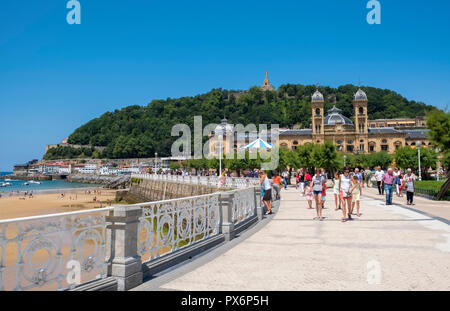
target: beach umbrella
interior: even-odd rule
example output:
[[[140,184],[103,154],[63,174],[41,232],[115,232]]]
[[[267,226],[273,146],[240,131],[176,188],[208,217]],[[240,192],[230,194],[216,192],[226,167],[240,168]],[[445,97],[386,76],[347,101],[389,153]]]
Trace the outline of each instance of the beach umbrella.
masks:
[[[273,148],[273,145],[265,141],[260,138],[258,138],[258,139],[246,145],[241,147],[240,149],[262,149],[266,148],[270,149]]]

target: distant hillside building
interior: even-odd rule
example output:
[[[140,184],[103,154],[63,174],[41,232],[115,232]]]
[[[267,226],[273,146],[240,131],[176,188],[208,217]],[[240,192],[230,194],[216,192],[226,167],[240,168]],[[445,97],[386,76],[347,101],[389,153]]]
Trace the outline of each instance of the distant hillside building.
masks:
[[[48,151],[50,149],[61,147],[69,147],[77,149],[82,148],[93,148],[99,152],[101,153],[107,147],[99,146],[83,145],[69,144],[67,138],[64,138],[61,143],[57,144],[47,145],[46,144],[44,156]]]
[[[275,89],[270,83],[269,79],[268,78],[268,73],[266,70],[265,74],[265,78],[262,85],[260,87],[261,90],[266,91],[274,91]]]

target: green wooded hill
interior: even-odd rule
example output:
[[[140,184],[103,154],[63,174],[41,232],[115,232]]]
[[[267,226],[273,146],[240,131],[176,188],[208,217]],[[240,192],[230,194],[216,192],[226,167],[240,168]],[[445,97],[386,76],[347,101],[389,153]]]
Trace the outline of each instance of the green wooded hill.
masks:
[[[156,151],[161,156],[169,156],[172,143],[177,138],[171,136],[171,129],[173,125],[180,123],[188,124],[193,129],[193,117],[197,115],[203,117],[203,125],[210,123],[218,123],[225,116],[230,124],[278,124],[282,127],[292,127],[296,125],[302,127],[309,127],[311,115],[310,101],[316,87],[311,85],[287,84],[279,87],[277,91],[262,92],[258,87],[253,87],[246,93],[235,97],[236,92],[220,89],[214,89],[207,93],[191,97],[184,97],[176,99],[154,100],[146,106],[131,106],[112,112],[108,112],[75,130],[69,138],[69,143],[73,144],[103,146],[107,147],[99,157],[104,158],[152,157]],[[411,118],[424,115],[435,107],[420,102],[410,101],[393,91],[370,87],[362,87],[369,99],[368,111],[370,119],[407,117]],[[352,118],[353,112],[352,99],[358,87],[351,85],[345,85],[337,88],[323,87],[318,88],[324,94],[326,111],[335,105],[342,110],[345,116]],[[52,149],[45,155],[46,159],[89,156],[85,154],[72,154],[72,150],[65,148]]]

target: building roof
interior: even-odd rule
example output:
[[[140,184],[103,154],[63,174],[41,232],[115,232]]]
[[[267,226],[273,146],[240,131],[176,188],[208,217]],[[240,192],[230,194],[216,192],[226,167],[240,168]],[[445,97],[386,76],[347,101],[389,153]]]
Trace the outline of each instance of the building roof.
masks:
[[[324,98],[322,93],[317,90],[316,90],[314,94],[313,94],[311,99],[313,102],[316,101],[324,101]]]
[[[369,135],[370,134],[387,134],[391,133],[394,134],[398,133],[402,133],[403,132],[395,129],[396,128],[388,127],[381,127],[379,128],[368,128]]]
[[[215,132],[215,135],[225,135],[225,134],[233,131],[234,129],[232,125],[228,124],[226,117],[221,120],[221,124],[217,125],[214,132]]]
[[[358,90],[355,94],[354,97],[355,100],[367,100],[367,96],[365,92],[363,90],[359,89]]]
[[[333,108],[329,110],[327,116],[325,117],[324,124],[327,125],[334,125],[338,123],[340,123],[346,125],[353,125],[353,123],[350,119],[346,117],[341,114],[342,111],[335,106],[333,106]]]
[[[427,132],[431,131],[428,129],[418,129],[416,130],[404,130],[402,131],[406,133],[406,139],[423,139],[428,138],[427,136]]]
[[[302,129],[298,130],[290,130],[284,131],[279,134],[281,136],[299,135],[312,135],[312,129]]]

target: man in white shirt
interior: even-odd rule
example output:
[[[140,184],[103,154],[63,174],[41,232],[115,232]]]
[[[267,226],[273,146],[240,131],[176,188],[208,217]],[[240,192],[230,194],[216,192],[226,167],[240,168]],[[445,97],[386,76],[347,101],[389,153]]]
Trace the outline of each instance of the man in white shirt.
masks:
[[[382,179],[385,172],[383,170],[382,171],[380,166],[378,166],[376,171],[375,173],[375,177],[377,182],[378,192],[379,190],[379,195],[383,195],[384,193],[384,187],[382,187]]]

